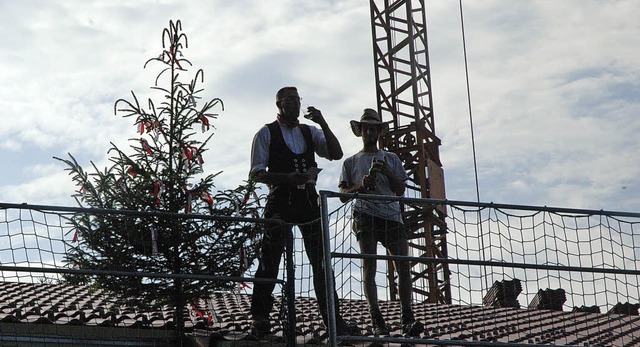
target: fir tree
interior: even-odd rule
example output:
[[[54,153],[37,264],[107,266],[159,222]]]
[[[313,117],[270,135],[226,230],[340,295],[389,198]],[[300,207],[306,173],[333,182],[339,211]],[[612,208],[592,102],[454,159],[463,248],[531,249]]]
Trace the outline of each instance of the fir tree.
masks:
[[[134,271],[167,274],[199,274],[223,276],[240,276],[257,255],[257,238],[260,234],[255,224],[241,221],[188,218],[176,218],[174,214],[254,217],[259,217],[261,197],[256,196],[254,182],[245,182],[235,189],[213,193],[215,174],[204,174],[203,159],[214,130],[211,121],[218,117],[217,110],[223,110],[223,102],[218,98],[201,103],[199,83],[204,81],[201,68],[187,84],[180,74],[186,74],[191,64],[182,54],[188,42],[180,21],[172,22],[162,32],[162,54],[147,61],[144,66],[159,63],[162,67],[151,88],[163,95],[159,104],[149,98],[147,110],[142,108],[134,91],[131,100],[120,99],[115,102],[115,113],[134,121],[137,137],[130,139],[130,151],[123,151],[111,142],[110,166],[101,170],[91,161],[92,173],[86,172],[70,153],[68,159],[54,158],[64,162],[78,188],[74,197],[80,206],[100,209],[156,212],[145,216],[128,213],[78,213],[69,219],[76,233],[65,260],[74,268],[117,271]],[[181,326],[182,308],[193,298],[202,298],[213,290],[230,289],[239,284],[232,282],[177,278],[111,276],[74,276],[66,276],[70,282],[89,282],[115,293],[132,304],[170,304],[177,308],[176,323]]]

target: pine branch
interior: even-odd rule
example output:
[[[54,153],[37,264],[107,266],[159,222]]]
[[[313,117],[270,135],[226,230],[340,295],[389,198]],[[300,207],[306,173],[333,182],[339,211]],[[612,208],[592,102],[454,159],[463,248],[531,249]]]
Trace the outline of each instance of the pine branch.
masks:
[[[218,110],[224,110],[224,104],[218,97],[202,102],[200,83],[204,83],[204,72],[200,68],[189,81],[183,77],[192,65],[184,56],[183,50],[187,48],[187,36],[183,33],[181,21],[171,21],[162,33],[162,54],[145,61],[144,68],[159,64],[161,68],[150,89],[161,93],[160,100],[149,98],[145,109],[133,90],[130,99],[120,98],[114,104],[114,113],[132,121],[136,135],[129,138],[129,148],[121,149],[113,143],[108,151],[109,166],[101,169],[91,162],[91,171],[87,173],[70,153],[68,159],[53,157],[64,164],[77,188],[73,196],[80,206],[115,209],[111,214],[90,215],[79,213],[69,219],[76,236],[65,259],[71,266],[86,269],[141,271],[160,273],[208,274],[238,276],[247,270],[246,263],[252,263],[257,257],[261,227],[255,223],[218,220],[179,218],[182,213],[192,213],[258,218],[262,210],[264,195],[258,195],[255,182],[247,181],[232,189],[214,192],[214,180],[222,171],[208,174],[203,171],[203,156],[214,135],[212,121],[219,117]],[[67,280],[88,283],[115,292],[137,304],[165,302],[179,307],[186,300],[215,290],[233,289],[234,283],[182,279],[136,278],[109,276],[71,276]],[[173,218],[136,216],[117,214],[120,209],[128,210],[173,212],[178,214]]]

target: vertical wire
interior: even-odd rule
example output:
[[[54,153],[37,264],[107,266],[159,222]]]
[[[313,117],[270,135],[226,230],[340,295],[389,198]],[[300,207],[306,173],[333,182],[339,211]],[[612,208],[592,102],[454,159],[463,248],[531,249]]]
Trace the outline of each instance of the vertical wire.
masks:
[[[462,40],[464,60],[466,84],[467,95],[470,127],[473,158],[475,182],[477,202],[480,202],[480,197],[478,173],[474,131],[470,89],[469,75],[465,33],[462,0],[459,0],[459,7],[461,24]],[[478,214],[478,220],[480,241],[482,250],[482,261],[486,260],[485,255],[484,235],[483,234],[481,212],[479,209]],[[481,277],[484,271],[485,287],[488,288],[486,272],[486,266],[483,266],[481,272]]]

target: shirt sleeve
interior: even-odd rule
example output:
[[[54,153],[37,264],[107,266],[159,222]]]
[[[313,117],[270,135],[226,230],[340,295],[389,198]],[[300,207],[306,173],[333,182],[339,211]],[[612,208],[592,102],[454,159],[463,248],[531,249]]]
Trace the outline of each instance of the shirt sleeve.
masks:
[[[353,186],[353,184],[351,181],[351,177],[350,173],[348,169],[348,163],[349,159],[346,159],[343,163],[338,185],[339,188],[348,188]]]
[[[409,178],[405,169],[404,168],[400,159],[396,154],[392,152],[388,152],[392,159],[392,168],[395,176],[399,178],[400,180],[404,181],[409,180]]]
[[[263,126],[255,135],[252,143],[251,154],[251,166],[249,174],[250,177],[257,172],[266,170],[268,164],[269,158],[270,134],[267,126]]]

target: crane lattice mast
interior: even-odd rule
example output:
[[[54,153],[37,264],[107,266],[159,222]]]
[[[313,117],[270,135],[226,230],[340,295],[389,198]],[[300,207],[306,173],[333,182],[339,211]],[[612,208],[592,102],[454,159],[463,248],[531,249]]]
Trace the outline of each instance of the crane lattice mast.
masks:
[[[389,131],[381,141],[381,147],[398,155],[409,175],[407,195],[422,198],[445,199],[444,176],[439,154],[440,139],[436,136],[433,113],[428,50],[425,0],[370,0],[371,17],[378,112],[384,120],[389,120]],[[415,204],[404,204],[404,218],[409,236],[410,255],[419,257],[446,258],[447,254],[445,215],[446,211],[442,206],[419,206]],[[451,295],[448,264],[443,262],[412,264],[413,291],[427,302],[438,303],[451,303]],[[388,271],[390,295],[393,300],[397,297],[396,279],[393,273],[393,264],[389,262]]]

